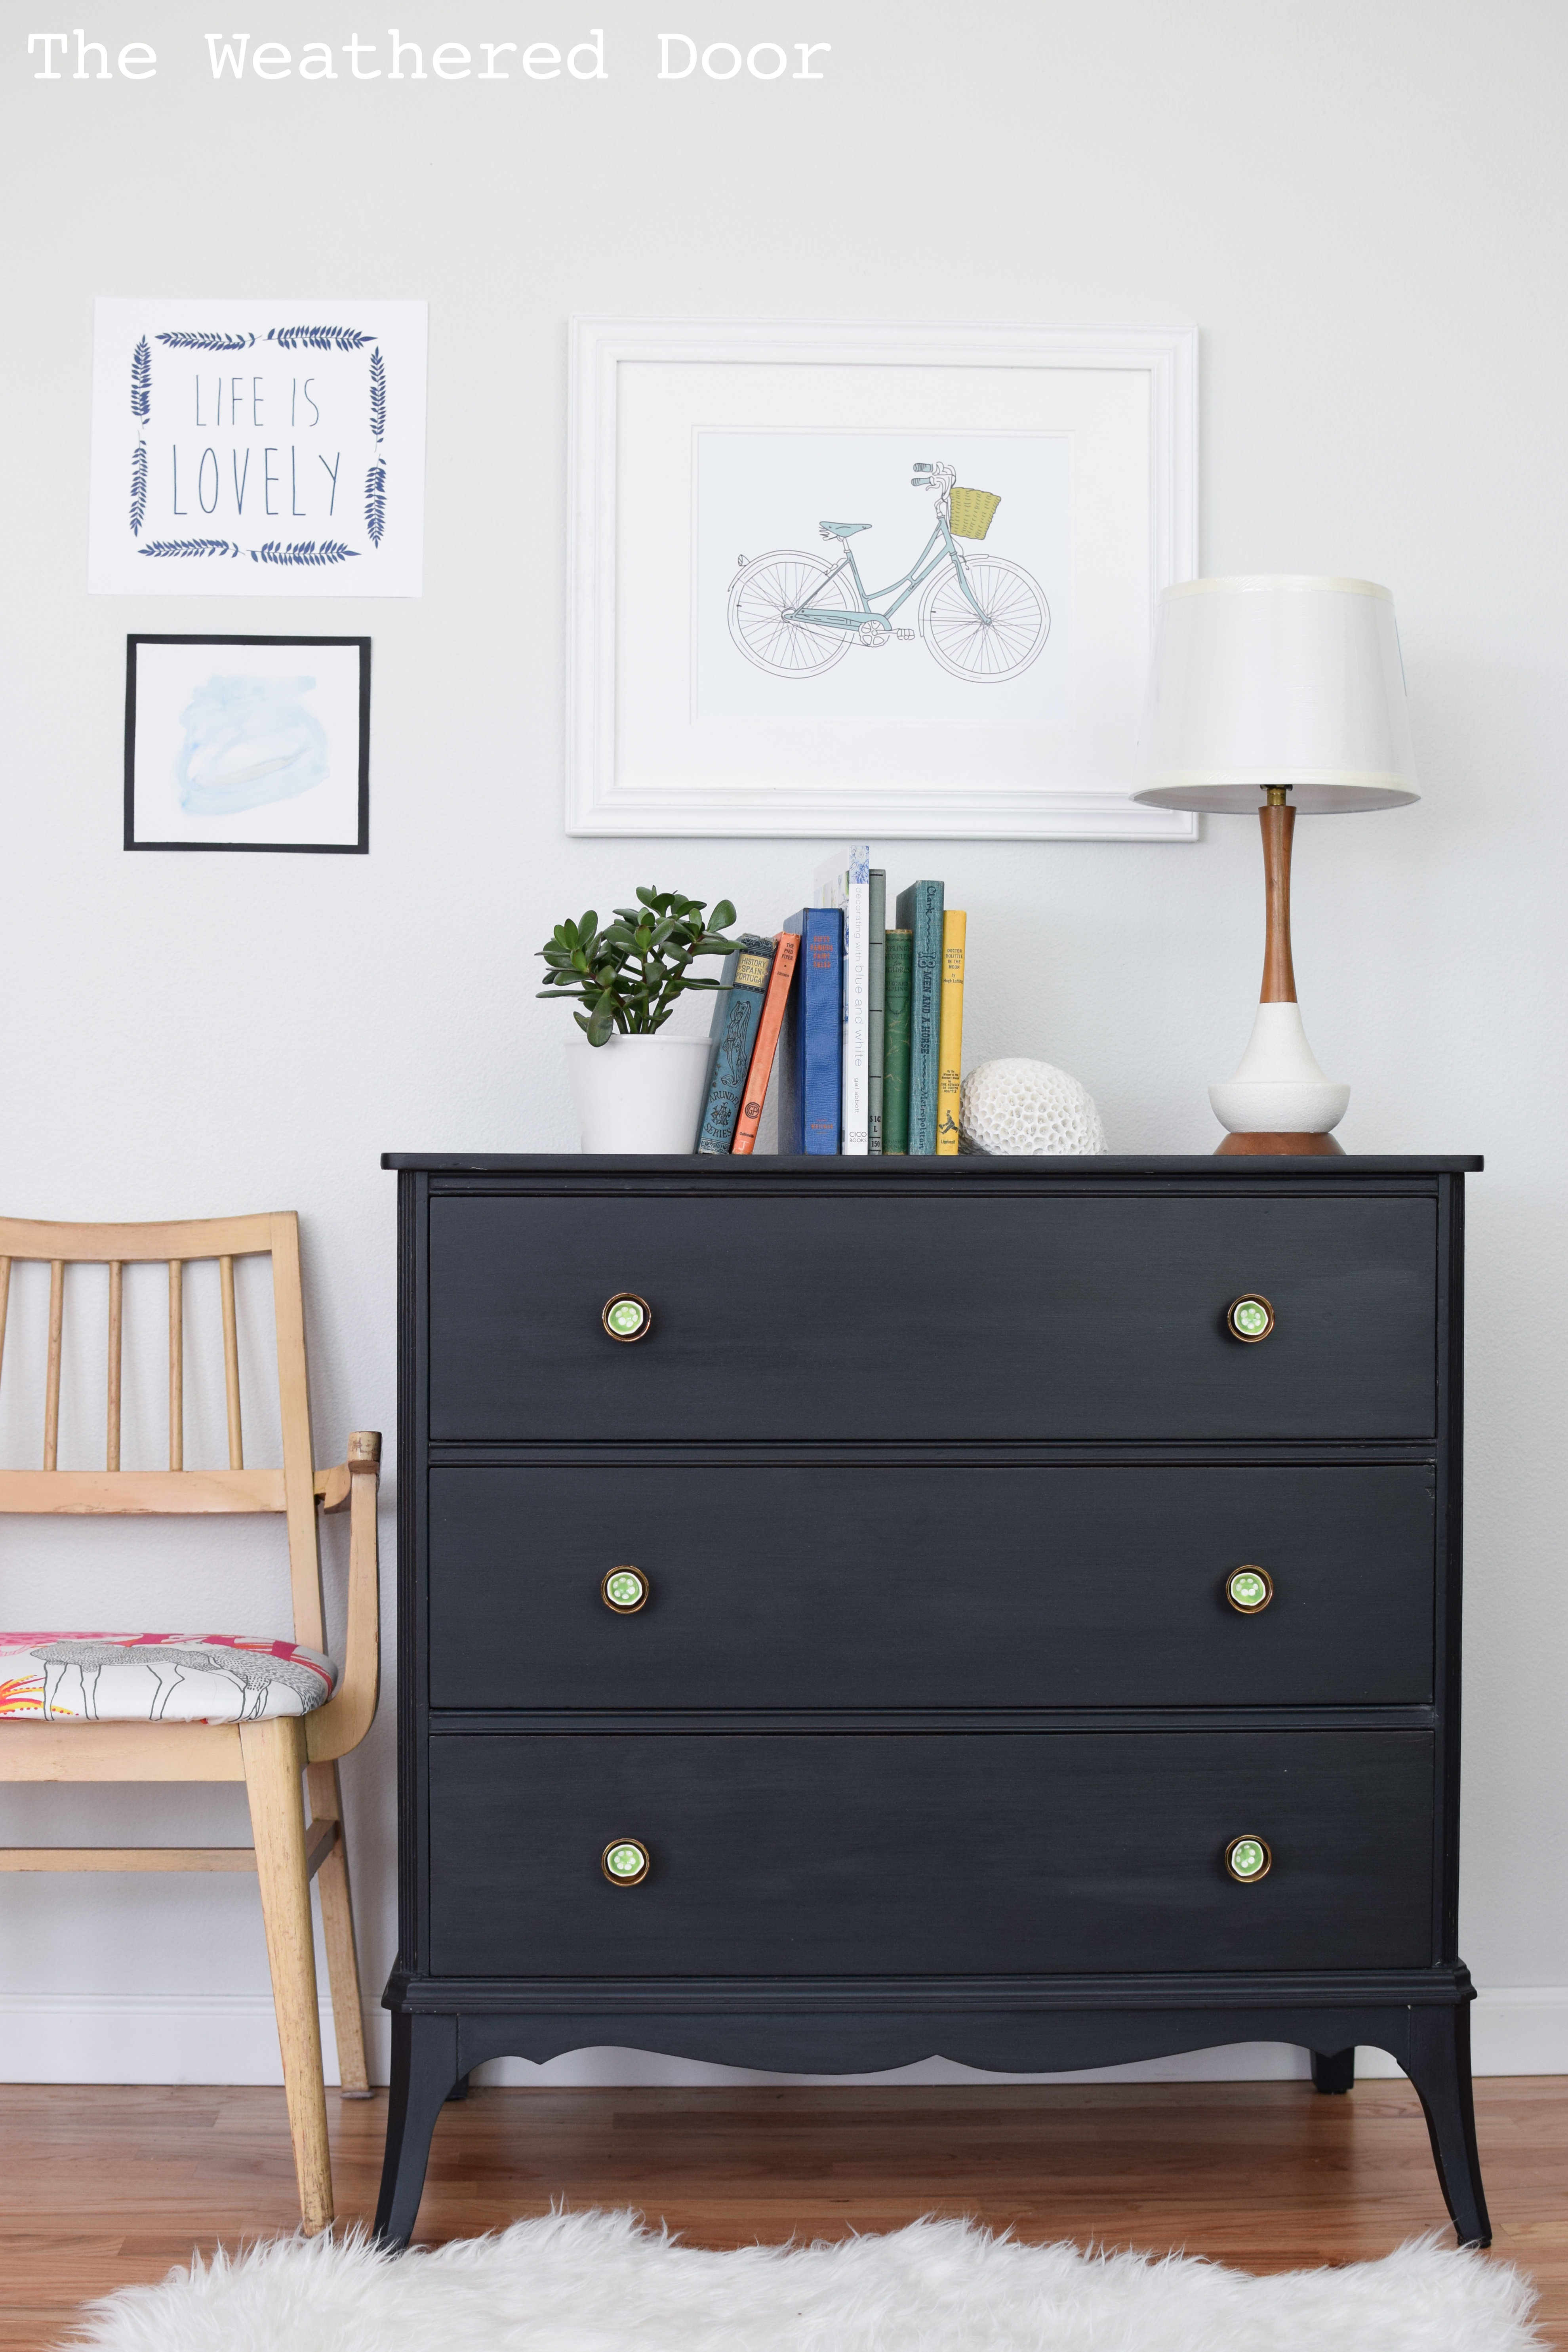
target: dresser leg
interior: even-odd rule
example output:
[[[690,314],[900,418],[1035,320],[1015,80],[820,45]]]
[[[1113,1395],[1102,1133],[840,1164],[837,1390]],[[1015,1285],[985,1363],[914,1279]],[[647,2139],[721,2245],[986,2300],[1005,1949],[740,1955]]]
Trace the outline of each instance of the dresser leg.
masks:
[[[458,2103],[466,2100],[469,2093],[469,2076],[466,2074],[460,2076],[454,2087],[447,2095],[446,2104]]]
[[[380,2196],[373,2234],[383,2246],[395,2250],[406,2245],[414,2227],[423,2190],[432,2134],[440,2109],[458,2079],[457,2019],[450,2017],[395,2014],[392,2019],[392,2068],[387,2135]]]
[[[1451,2007],[1416,2007],[1410,2011],[1410,2037],[1407,2070],[1425,2111],[1440,2184],[1461,2245],[1489,2245],[1492,2234],[1484,2198],[1475,2127],[1471,2076],[1468,2004],[1460,2003]]]
[[[1340,2095],[1350,2092],[1354,2083],[1355,2049],[1352,2047],[1335,2053],[1311,2052],[1312,2079],[1315,2089],[1321,2094]]]

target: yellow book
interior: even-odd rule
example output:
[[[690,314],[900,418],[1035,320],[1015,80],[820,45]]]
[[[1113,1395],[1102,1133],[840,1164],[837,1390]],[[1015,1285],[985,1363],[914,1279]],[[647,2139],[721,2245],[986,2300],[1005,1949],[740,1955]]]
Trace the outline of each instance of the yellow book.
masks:
[[[939,1045],[937,1156],[958,1154],[960,1141],[960,1105],[964,973],[967,917],[963,911],[943,910]]]

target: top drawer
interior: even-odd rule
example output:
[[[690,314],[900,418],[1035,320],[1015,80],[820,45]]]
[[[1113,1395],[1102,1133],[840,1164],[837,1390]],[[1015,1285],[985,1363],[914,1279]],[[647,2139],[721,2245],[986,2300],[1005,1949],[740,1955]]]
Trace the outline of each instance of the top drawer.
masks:
[[[433,1441],[885,1441],[1425,1439],[1436,1434],[1436,1202],[1421,1195],[811,1196],[437,1195],[429,1204],[429,1417]],[[618,1291],[636,1292],[652,1307],[652,1331],[629,1346],[607,1338],[600,1317]],[[1267,1339],[1247,1346],[1226,1334],[1225,1309],[1243,1291],[1266,1296],[1277,1319]]]

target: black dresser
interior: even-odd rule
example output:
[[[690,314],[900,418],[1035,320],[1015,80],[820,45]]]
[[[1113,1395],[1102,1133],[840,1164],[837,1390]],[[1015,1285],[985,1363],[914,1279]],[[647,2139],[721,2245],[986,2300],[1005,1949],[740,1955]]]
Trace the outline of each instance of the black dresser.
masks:
[[[611,2043],[767,2069],[872,2071],[935,2056],[1020,2073],[1104,2065],[1244,2040],[1306,2047],[1320,2091],[1349,2089],[1357,2043],[1387,2050],[1415,2084],[1459,2240],[1488,2241],[1468,2078],[1468,1976],[1457,1953],[1462,1179],[1476,1159],[737,1160],[388,1154],[400,1183],[399,1717],[401,1948],[387,1990],[395,2062],[380,2233],[408,2238],[438,2108],[480,2061]]]

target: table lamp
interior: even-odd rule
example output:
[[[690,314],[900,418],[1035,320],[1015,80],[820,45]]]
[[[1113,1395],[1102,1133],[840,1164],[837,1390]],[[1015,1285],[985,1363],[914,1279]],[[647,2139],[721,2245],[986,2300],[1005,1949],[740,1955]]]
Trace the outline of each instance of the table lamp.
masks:
[[[1340,1153],[1331,1131],[1343,1116],[1351,1089],[1326,1079],[1308,1044],[1296,997],[1289,932],[1289,874],[1296,814],[1342,814],[1394,806],[1418,799],[1404,678],[1392,598],[1384,587],[1347,578],[1284,575],[1201,579],[1167,587],[1162,599],[1133,798],[1145,804],[1207,813],[1258,812],[1262,829],[1267,922],[1262,996],[1247,1047],[1233,1077],[1208,1088],[1215,1116],[1229,1131],[1219,1153]]]

